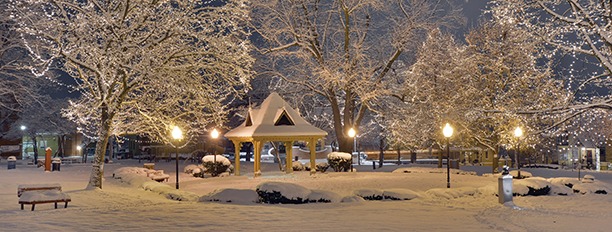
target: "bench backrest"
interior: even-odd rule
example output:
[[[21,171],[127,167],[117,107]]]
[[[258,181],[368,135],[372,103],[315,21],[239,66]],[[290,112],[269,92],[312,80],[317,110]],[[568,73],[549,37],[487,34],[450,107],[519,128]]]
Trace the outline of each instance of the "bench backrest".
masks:
[[[19,185],[18,187],[17,194],[19,198],[21,196],[23,192],[29,191],[48,190],[56,190],[61,191],[61,185],[59,184],[30,184],[26,185]]]

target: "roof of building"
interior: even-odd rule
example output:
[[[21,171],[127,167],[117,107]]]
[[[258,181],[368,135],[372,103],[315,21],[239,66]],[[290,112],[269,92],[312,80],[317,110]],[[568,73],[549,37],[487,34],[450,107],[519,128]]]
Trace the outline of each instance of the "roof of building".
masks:
[[[273,92],[266,98],[258,109],[249,109],[246,119],[242,124],[226,133],[224,137],[231,138],[247,138],[270,137],[324,137],[328,133],[312,125],[302,118],[299,113],[295,110],[285,101],[277,93]]]

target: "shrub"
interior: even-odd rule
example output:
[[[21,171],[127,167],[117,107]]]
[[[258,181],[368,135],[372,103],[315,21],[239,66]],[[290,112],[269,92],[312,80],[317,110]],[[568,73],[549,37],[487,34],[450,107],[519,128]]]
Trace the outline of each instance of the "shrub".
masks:
[[[351,154],[342,152],[332,152],[327,155],[327,158],[329,166],[330,167],[335,171],[338,172],[346,172],[350,170],[351,170],[351,164],[352,160],[351,158]]]
[[[256,191],[259,197],[260,202],[272,204],[299,204],[308,203],[308,196],[311,192],[311,191],[299,185],[291,183],[273,182],[266,182],[257,186]]]
[[[293,162],[292,167],[293,171],[302,171],[304,170],[304,166],[301,162],[297,161],[298,162]]]
[[[219,155],[207,155],[202,158],[203,166],[206,172],[210,174],[211,176],[215,177],[225,172],[228,172],[231,165],[231,163],[226,157]],[[216,158],[216,163],[215,161]]]
[[[322,172],[323,173],[330,167],[328,163],[317,163],[316,166],[316,171]]]

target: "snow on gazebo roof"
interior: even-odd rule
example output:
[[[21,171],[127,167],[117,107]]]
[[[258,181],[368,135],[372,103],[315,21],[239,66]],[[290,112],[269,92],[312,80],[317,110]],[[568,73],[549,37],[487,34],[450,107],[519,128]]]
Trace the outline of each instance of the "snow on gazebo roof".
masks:
[[[280,97],[277,93],[273,92],[264,100],[259,109],[249,109],[246,119],[240,126],[229,131],[224,136],[230,139],[235,138],[281,137],[314,137],[318,138],[326,136],[328,133],[314,126],[313,126],[301,117],[298,112],[293,109],[289,104]]]

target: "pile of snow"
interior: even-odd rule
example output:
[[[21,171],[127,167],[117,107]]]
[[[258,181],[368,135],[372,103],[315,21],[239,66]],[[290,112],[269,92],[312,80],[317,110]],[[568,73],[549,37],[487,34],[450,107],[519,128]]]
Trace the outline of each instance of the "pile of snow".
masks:
[[[163,195],[169,199],[181,201],[197,201],[199,197],[194,193],[178,190],[168,185],[153,180],[145,175],[147,175],[145,168],[131,167],[123,167],[118,169],[113,172],[113,177],[120,180],[121,182],[137,188],[141,188],[145,190],[154,192]]]
[[[438,199],[445,199],[449,200],[467,196],[473,196],[477,194],[478,193],[480,193],[478,189],[469,187],[462,187],[460,188],[436,188],[428,190],[425,193],[430,197]]]

